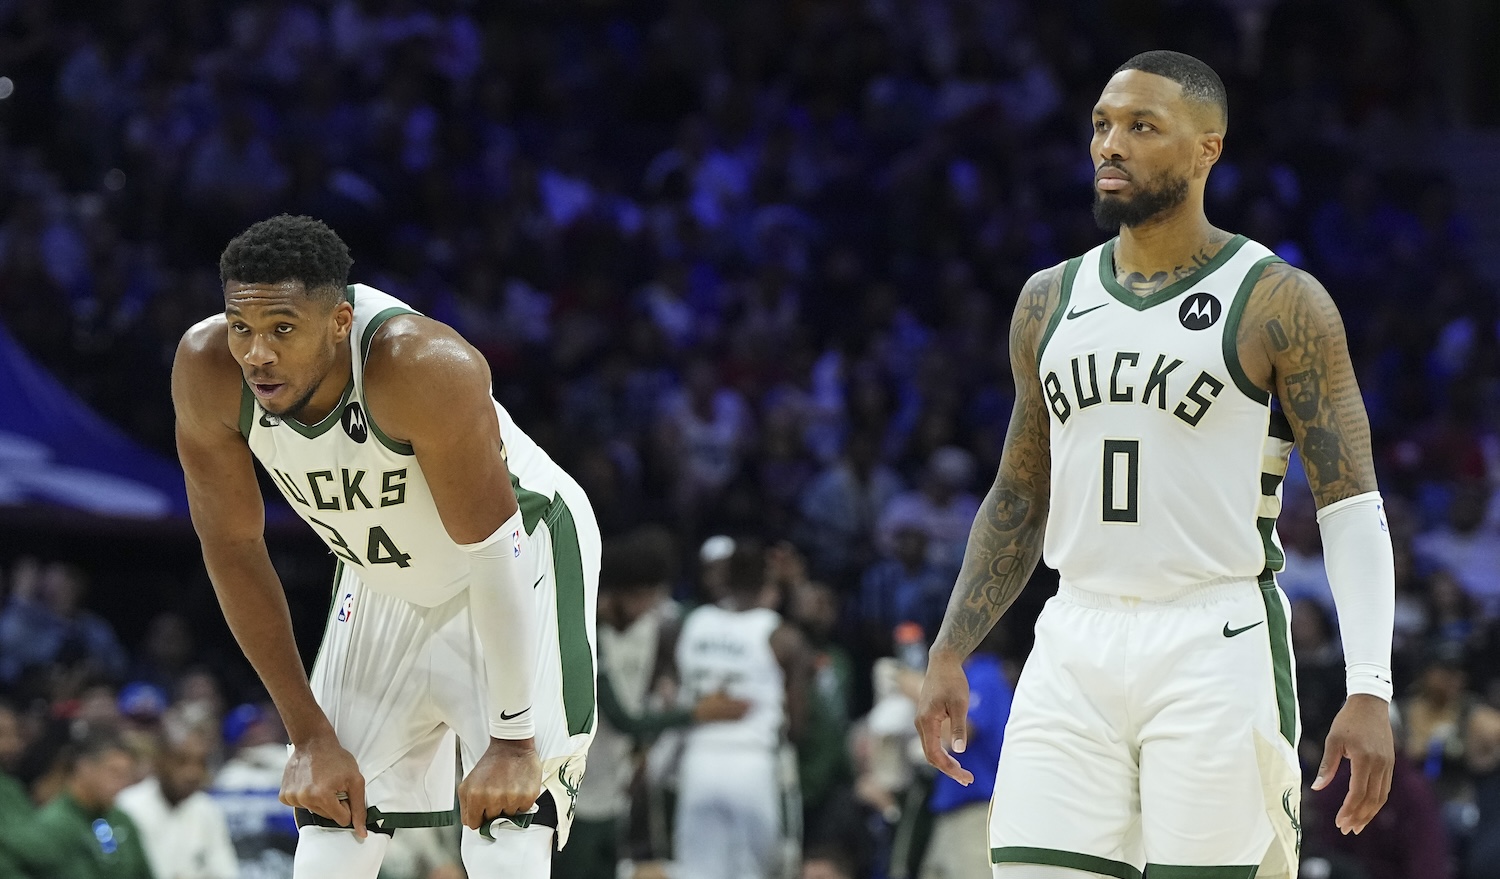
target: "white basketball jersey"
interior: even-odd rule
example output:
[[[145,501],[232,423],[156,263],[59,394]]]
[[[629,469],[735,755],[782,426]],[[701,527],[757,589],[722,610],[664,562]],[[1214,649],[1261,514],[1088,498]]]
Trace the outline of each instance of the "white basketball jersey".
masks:
[[[1271,408],[1271,396],[1248,381],[1237,356],[1236,334],[1250,292],[1268,263],[1279,261],[1266,247],[1237,235],[1196,273],[1144,298],[1127,291],[1115,278],[1112,241],[1066,263],[1060,301],[1040,345],[1039,372],[1051,422],[1051,502],[1044,543],[1045,560],[1071,585],[1094,592],[1151,599],[1175,595],[1191,586],[1225,577],[1251,577],[1282,568],[1283,556],[1274,529],[1292,436],[1286,417]]]
[[[356,315],[351,333],[352,377],[338,405],[323,420],[312,426],[267,414],[246,385],[243,389],[239,427],[253,452],[298,514],[308,522],[336,555],[353,568],[372,589],[423,606],[436,606],[465,588],[469,572],[469,558],[447,534],[411,446],[388,437],[370,416],[363,386],[363,365],[377,330],[392,316],[418,313],[393,297],[362,284],[346,288]],[[542,450],[521,431],[500,404],[495,404],[508,467],[522,510],[545,507],[554,498],[560,470]]]
[[[687,617],[679,636],[676,653],[684,703],[689,707],[705,696],[719,691],[751,703],[747,714],[739,720],[698,725],[687,732],[688,748],[711,748],[773,750],[781,743],[785,719],[785,683],[782,669],[770,646],[770,636],[781,624],[781,616],[768,608],[734,611],[710,604],[694,609]]]

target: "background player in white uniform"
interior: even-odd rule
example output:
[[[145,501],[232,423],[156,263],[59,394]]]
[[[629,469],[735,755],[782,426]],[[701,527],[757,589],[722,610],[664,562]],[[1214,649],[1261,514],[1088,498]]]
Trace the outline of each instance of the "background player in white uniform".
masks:
[[[1394,577],[1391,547],[1376,488],[1367,423],[1337,310],[1321,285],[1255,243],[1212,227],[1203,212],[1204,184],[1222,149],[1228,114],[1223,84],[1207,65],[1179,53],[1149,52],[1131,59],[1112,76],[1094,110],[1095,217],[1119,238],[1032,278],[1018,300],[1009,340],[1017,396],[999,472],[972,529],[961,575],[934,645],[917,721],[929,762],[961,782],[971,778],[942,747],[946,726],[961,753],[968,691],[960,663],[1019,594],[1043,550],[1062,581],[1038,622],[1036,646],[1021,677],[1001,754],[990,827],[991,860],[997,877],[1106,876],[1285,879],[1297,875],[1300,783],[1295,750],[1298,728],[1285,601],[1273,579],[1283,560],[1273,531],[1290,442],[1295,439],[1307,464],[1342,628],[1349,697],[1330,730],[1315,787],[1325,786],[1343,756],[1351,758],[1352,787],[1335,821],[1343,832],[1362,831],[1386,800],[1394,757],[1388,715]]]
[[[598,528],[580,488],[529,439],[491,397],[488,365],[458,334],[371,287],[345,287],[351,260],[339,237],[315,219],[282,216],[254,225],[228,245],[221,260],[226,310],[185,333],[172,371],[179,451],[207,568],[229,625],[279,708],[293,745],[280,797],[300,811],[295,876],[374,879],[393,829],[464,821],[463,859],[471,876],[547,877],[554,840],[564,843],[594,723],[594,624],[599,558]],[[311,683],[304,673],[292,635],[287,605],[263,539],[263,509],[251,454],[338,558],[333,606]],[[454,733],[466,773],[454,799]]]
[[[800,805],[785,799],[795,781],[795,769],[782,748],[787,736],[797,739],[805,723],[809,665],[805,636],[762,603],[766,584],[765,553],[755,541],[740,541],[729,561],[728,596],[718,603],[698,607],[687,616],[677,642],[677,663],[684,706],[718,691],[749,703],[749,711],[739,720],[702,724],[687,731],[679,773],[679,793],[674,832],[674,854],[680,876],[696,879],[769,879],[782,874],[786,818],[800,815]]]

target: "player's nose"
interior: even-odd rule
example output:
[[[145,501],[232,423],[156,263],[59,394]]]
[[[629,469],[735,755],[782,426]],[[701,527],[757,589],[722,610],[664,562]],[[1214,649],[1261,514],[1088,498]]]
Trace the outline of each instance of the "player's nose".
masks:
[[[276,356],[270,345],[261,337],[257,335],[252,337],[243,359],[248,365],[262,366],[269,365],[275,362]]]

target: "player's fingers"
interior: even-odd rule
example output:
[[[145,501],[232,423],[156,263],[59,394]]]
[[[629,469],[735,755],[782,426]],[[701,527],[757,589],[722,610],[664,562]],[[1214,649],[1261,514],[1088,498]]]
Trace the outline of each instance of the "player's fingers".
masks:
[[[1382,754],[1371,754],[1350,761],[1352,765],[1360,767],[1366,777],[1363,793],[1351,816],[1352,831],[1359,833],[1369,824],[1385,803],[1388,796],[1392,768],[1388,759]]]
[[[930,765],[964,785],[972,784],[973,776],[959,764],[957,760],[944,749],[941,742],[941,726],[947,716],[939,709],[919,718],[918,725],[919,736],[925,756]]]
[[[1315,779],[1312,785],[1312,790],[1322,790],[1332,779],[1338,768],[1340,760],[1344,753],[1343,740],[1334,733],[1330,733],[1325,743],[1323,754]]]
[[[362,777],[357,775],[349,781],[346,802],[350,815],[351,825],[357,838],[364,839],[367,835],[367,830],[365,824],[366,812],[364,782]]]
[[[965,752],[967,741],[967,728],[966,723],[967,711],[966,700],[955,700],[950,701],[948,705],[948,715],[951,727],[951,736],[954,753],[961,754]]]

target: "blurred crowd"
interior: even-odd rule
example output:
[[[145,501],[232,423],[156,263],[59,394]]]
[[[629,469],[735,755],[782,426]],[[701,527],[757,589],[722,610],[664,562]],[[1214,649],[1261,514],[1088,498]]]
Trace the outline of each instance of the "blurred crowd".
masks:
[[[1181,48],[1209,61],[1229,85],[1231,129],[1207,194],[1210,220],[1258,239],[1323,280],[1342,310],[1367,406],[1398,560],[1396,721],[1404,760],[1378,831],[1344,839],[1331,832],[1338,784],[1307,799],[1305,876],[1480,879],[1500,871],[1500,453],[1496,294],[1474,271],[1472,225],[1456,210],[1454,184],[1432,168],[1377,164],[1372,144],[1455,121],[1450,58],[1416,4],[1392,0],[1157,2],[969,0],[581,0],[482,4],[472,0],[2,1],[0,17],[0,325],[90,404],[150,446],[172,452],[167,373],[181,331],[221,307],[216,255],[233,233],[278,210],[321,217],[352,245],[355,281],[374,285],[459,328],[493,363],[497,398],[584,486],[625,570],[604,573],[633,600],[602,602],[619,630],[704,599],[703,568],[758,540],[767,545],[768,595],[819,647],[819,721],[802,746],[805,877],[966,876],[959,866],[923,863],[972,827],[972,803],[941,789],[909,752],[909,699],[1002,442],[1013,395],[1004,330],[1025,277],[1102,240],[1088,213],[1087,113],[1112,68],[1140,49]],[[254,691],[229,678],[217,645],[194,644],[194,622],[165,613],[131,646],[86,608],[86,574],[60,560],[14,564],[0,590],[0,756],[7,810],[42,803],[56,834],[73,833],[116,861],[152,833],[205,786],[227,819],[246,877],[289,849],[274,796],[279,730]],[[670,703],[670,670],[651,667],[620,686],[614,757],[591,762],[590,778],[626,786],[594,797],[622,857],[645,866],[669,857],[670,789],[661,718],[641,726],[638,713]],[[1282,519],[1309,767],[1342,697],[1342,660],[1310,496],[1294,465]],[[1049,582],[1042,571],[974,670],[1004,705]],[[438,839],[395,869],[455,870]],[[207,860],[157,879],[217,875]]]

